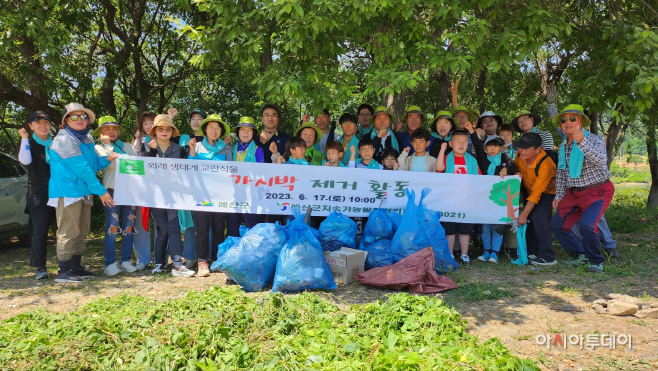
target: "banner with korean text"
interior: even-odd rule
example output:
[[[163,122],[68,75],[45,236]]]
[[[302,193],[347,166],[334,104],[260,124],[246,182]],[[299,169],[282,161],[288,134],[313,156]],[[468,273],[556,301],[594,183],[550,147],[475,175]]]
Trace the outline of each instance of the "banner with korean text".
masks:
[[[236,162],[226,162],[123,156],[118,159],[114,198],[117,204],[184,210],[268,214],[291,214],[291,207],[300,206],[304,212],[309,205],[313,209],[312,216],[327,216],[334,210],[353,217],[367,217],[370,211],[379,207],[403,213],[407,203],[404,189],[415,190],[417,202],[424,187],[432,190],[424,201],[428,209],[441,212],[441,221],[483,224],[502,224],[511,222],[518,214],[520,178],[515,176],[508,177],[429,173],[346,168],[342,167],[288,165]]]

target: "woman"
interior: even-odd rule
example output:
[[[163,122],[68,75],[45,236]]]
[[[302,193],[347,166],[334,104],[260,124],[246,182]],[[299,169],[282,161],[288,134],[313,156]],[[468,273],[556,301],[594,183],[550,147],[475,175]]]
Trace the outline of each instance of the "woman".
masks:
[[[148,208],[137,207],[136,211],[135,228],[135,233],[133,237],[133,248],[137,262],[135,266],[138,271],[144,270],[150,264],[152,248],[151,235],[149,228],[150,221],[148,215]],[[143,142],[149,143],[153,138],[148,137],[154,122],[155,113],[145,111],[140,116],[134,138],[133,147],[137,152]],[[146,223],[143,222],[144,215],[146,215]],[[157,231],[154,237],[157,238]],[[144,225],[148,226],[145,228]]]
[[[198,270],[197,275],[201,277],[209,276],[209,265],[211,257],[215,258],[217,254],[217,246],[224,241],[224,229],[226,228],[229,236],[239,237],[239,228],[240,222],[239,215],[232,213],[193,211],[192,214],[196,231],[195,242]],[[229,125],[224,122],[219,115],[214,114],[208,116],[201,124],[201,130],[205,136],[199,144],[193,137],[189,143],[190,150],[189,159],[212,161],[233,161],[233,152],[230,146],[226,145],[224,141],[230,131]],[[209,235],[212,228],[212,253],[208,243]]]
[[[29,135],[25,128],[20,128],[19,133],[22,138],[18,158],[21,163],[26,166],[28,171],[27,204],[27,209],[30,215],[32,226],[32,238],[31,245],[30,266],[36,267],[36,280],[49,278],[46,266],[46,242],[49,228],[52,220],[55,216],[55,209],[47,205],[48,201],[48,187],[50,176],[50,170],[48,150],[52,141],[51,129],[52,123],[47,114],[43,111],[29,112],[27,124],[33,135]]]

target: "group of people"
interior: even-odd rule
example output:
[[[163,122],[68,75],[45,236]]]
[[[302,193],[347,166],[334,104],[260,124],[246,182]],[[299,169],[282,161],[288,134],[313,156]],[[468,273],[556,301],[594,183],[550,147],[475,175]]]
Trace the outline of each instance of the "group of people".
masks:
[[[307,114],[291,137],[280,129],[281,112],[278,106],[267,103],[260,112],[261,131],[252,117],[243,116],[233,128],[217,114],[207,115],[203,110],[195,109],[187,117],[191,133],[181,135],[173,121],[179,112],[171,108],[167,114],[141,113],[132,143],[121,142],[123,129],[113,116],[99,117],[97,128],[92,131],[92,125],[96,120],[94,112],[77,103],[67,104],[56,136],[52,137],[53,122],[43,111],[30,112],[26,128],[19,130],[22,137],[19,159],[28,169],[27,203],[33,226],[30,265],[36,268],[36,279],[48,278],[46,266],[46,237],[53,217],[57,223],[57,253],[59,269],[55,282],[80,282],[94,275],[80,264],[90,226],[92,198],[96,194],[104,205],[106,221],[104,274],[109,275],[146,269],[153,262],[152,274],[163,273],[170,258],[174,277],[209,276],[209,265],[217,254],[217,246],[228,236],[238,236],[241,223],[250,228],[266,219],[264,215],[178,210],[116,205],[113,200],[117,157],[125,155],[191,159],[201,161],[234,161],[361,168],[368,169],[501,176],[518,174],[522,178],[521,192],[524,206],[517,219],[517,225],[528,225],[526,235],[529,262],[536,265],[556,265],[552,234],[574,258],[570,265],[586,264],[589,271],[602,272],[604,259],[599,238],[605,240],[604,252],[618,257],[603,215],[615,192],[606,165],[605,145],[602,139],[588,131],[590,121],[580,105],[568,105],[559,114],[553,100],[548,106],[551,119],[563,141],[556,152],[551,133],[537,129],[541,119],[534,112],[520,111],[508,125],[491,110],[483,113],[461,106],[436,113],[430,123],[419,106],[409,106],[400,122],[386,107],[359,106],[356,114],[346,113],[339,117],[340,136],[326,109],[313,118]],[[461,264],[470,264],[468,249],[472,233],[477,230],[484,250],[479,260],[496,263],[502,246],[513,247],[514,236],[491,225],[442,222],[451,251],[458,240]],[[155,242],[152,250],[150,229],[151,219],[155,228]],[[117,257],[116,243],[118,234],[122,236],[120,253]],[[102,180],[97,178],[96,171],[102,171]],[[131,260],[133,250],[136,264]]]

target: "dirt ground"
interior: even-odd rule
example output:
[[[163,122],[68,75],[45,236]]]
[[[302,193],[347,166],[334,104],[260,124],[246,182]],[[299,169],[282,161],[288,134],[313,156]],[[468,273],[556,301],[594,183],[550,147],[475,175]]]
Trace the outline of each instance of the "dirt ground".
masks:
[[[502,256],[498,265],[476,261],[477,252],[472,252],[473,265],[460,268],[449,276],[463,288],[437,295],[456,308],[469,322],[468,331],[479,336],[481,341],[497,336],[516,356],[533,359],[542,370],[658,370],[658,320],[598,315],[588,306],[593,300],[606,297],[610,293],[620,293],[642,298],[646,304],[658,301],[658,258],[654,254],[635,267],[638,263],[624,259],[620,262],[609,262],[607,272],[601,275],[565,267],[542,267],[537,270],[527,266],[515,266]],[[112,297],[122,294],[141,295],[152,299],[163,300],[181,297],[189,290],[201,291],[214,286],[226,286],[226,277],[220,273],[214,273],[208,278],[174,278],[169,275],[154,277],[147,271],[108,277],[101,275],[103,267],[102,240],[90,242],[82,263],[99,275],[81,284],[56,284],[52,280],[36,281],[29,265],[29,250],[12,243],[0,244],[0,320],[31,310],[43,309],[54,312],[65,312],[73,310],[94,299]],[[576,345],[547,349],[546,345],[537,345],[537,335],[547,335],[552,341],[556,333],[567,335],[630,334],[632,338],[632,349],[619,345],[614,350],[603,346],[590,349]],[[341,286],[329,294],[338,305],[359,304],[384,299],[391,291],[372,288],[355,283]],[[639,236],[617,236],[622,257],[636,254],[637,249],[657,243],[658,234],[646,234]],[[52,246],[48,254],[49,272],[56,273],[56,256]],[[252,295],[267,295],[267,291],[263,291]]]

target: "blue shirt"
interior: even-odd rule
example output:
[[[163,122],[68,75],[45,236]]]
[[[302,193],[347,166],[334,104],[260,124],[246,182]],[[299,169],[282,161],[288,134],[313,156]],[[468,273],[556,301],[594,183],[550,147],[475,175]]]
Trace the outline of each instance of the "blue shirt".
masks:
[[[413,157],[412,171],[421,172],[425,172],[426,170],[426,157],[424,156],[413,156]]]

